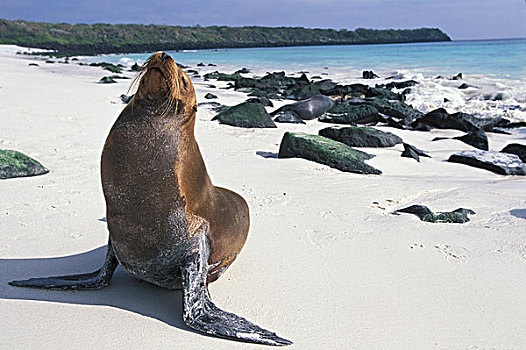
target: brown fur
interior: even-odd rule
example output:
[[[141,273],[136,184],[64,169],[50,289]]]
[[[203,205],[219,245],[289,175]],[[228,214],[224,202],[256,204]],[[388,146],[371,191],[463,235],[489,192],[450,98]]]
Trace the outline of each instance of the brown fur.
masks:
[[[247,236],[249,225],[248,207],[242,197],[228,190],[213,186],[209,177],[194,135],[194,128],[196,113],[196,98],[193,86],[189,78],[176,64],[173,59],[158,52],[150,57],[141,70],[136,80],[138,87],[135,96],[121,114],[110,131],[102,154],[101,169],[103,188],[106,199],[108,228],[117,258],[127,271],[138,277],[168,288],[178,288],[180,283],[174,275],[182,260],[192,252],[188,243],[199,230],[205,230],[211,249],[209,264],[215,266],[209,270],[208,282],[214,281],[224,269],[232,263],[243,246]]]

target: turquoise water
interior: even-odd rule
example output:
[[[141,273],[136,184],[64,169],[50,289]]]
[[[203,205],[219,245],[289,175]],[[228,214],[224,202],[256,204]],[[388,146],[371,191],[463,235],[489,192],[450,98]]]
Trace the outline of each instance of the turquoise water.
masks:
[[[336,46],[317,46],[297,47],[205,50],[178,52],[170,52],[177,62],[187,65],[194,65],[200,62],[216,64],[223,67],[246,67],[257,71],[274,70],[303,70],[328,68],[332,71],[353,70],[375,70],[381,72],[404,70],[410,70],[428,74],[446,75],[461,72],[465,74],[485,75],[497,78],[526,78],[526,39],[514,39],[511,40],[461,41],[430,43],[368,45]],[[105,56],[104,61],[122,62],[128,59],[135,61],[144,61],[151,53]],[[98,58],[90,58],[95,62]]]

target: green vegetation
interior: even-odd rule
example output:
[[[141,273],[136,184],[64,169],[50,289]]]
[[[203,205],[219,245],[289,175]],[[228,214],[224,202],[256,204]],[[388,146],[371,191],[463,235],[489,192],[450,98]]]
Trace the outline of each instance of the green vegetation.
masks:
[[[138,52],[161,50],[261,47],[351,44],[392,43],[450,41],[449,37],[439,29],[426,28],[410,30],[389,30],[357,29],[355,31],[327,29],[308,29],[300,27],[259,27],[255,26],[239,27],[216,26],[204,27],[184,27],[180,26],[124,24],[115,25],[105,24],[78,24],[31,22],[25,21],[11,21],[0,19],[0,44],[14,44],[22,46],[57,50],[61,54],[73,55],[78,54],[92,54]]]

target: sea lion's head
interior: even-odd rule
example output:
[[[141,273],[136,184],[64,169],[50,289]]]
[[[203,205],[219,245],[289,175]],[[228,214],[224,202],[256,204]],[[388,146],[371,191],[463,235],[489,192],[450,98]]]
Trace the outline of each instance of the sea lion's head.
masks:
[[[169,116],[175,113],[179,116],[185,119],[190,119],[195,116],[196,106],[196,99],[194,87],[190,80],[184,71],[179,67],[171,56],[165,52],[159,51],[149,57],[143,65],[139,69],[139,73],[135,79],[139,81],[137,91],[133,100],[144,100],[164,111],[163,114]]]

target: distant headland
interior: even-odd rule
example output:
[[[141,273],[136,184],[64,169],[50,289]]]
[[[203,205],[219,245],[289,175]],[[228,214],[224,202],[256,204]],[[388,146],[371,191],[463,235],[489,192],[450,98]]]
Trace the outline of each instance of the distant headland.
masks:
[[[265,27],[255,26],[235,27],[221,26],[193,27],[158,25],[120,24],[78,24],[31,22],[20,20],[13,21],[0,19],[0,44],[15,44],[21,46],[56,50],[59,54],[72,55],[92,55],[101,54],[146,52],[158,50],[178,50],[201,49],[268,47],[323,45],[350,45],[450,41],[450,37],[438,28],[426,28],[403,30],[386,29],[382,30],[360,28],[355,30],[314,29],[299,27]]]

